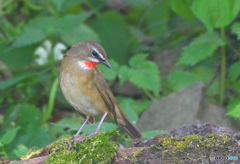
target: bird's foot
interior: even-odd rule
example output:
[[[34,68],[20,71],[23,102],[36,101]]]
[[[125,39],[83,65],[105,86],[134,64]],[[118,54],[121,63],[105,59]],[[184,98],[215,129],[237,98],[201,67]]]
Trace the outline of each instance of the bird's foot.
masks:
[[[94,132],[86,137],[91,138],[97,134],[98,134],[98,131],[94,131]]]
[[[94,131],[93,133],[87,136],[83,135],[79,137],[75,135],[72,140],[64,141],[62,142],[66,143],[71,144],[75,142],[77,142],[81,143],[88,138],[91,138],[97,134],[98,134],[98,131]]]
[[[75,142],[80,142],[78,141],[82,139],[86,136],[82,135],[81,137],[75,136],[74,136],[72,141]]]
[[[78,141],[82,139],[86,136],[82,135],[81,137],[79,137],[75,135],[72,140],[63,141],[63,143],[66,143],[71,144],[75,142],[80,142]]]
[[[80,143],[84,141],[85,139],[90,138],[91,138],[97,134],[98,134],[98,131],[94,131],[93,133],[87,136],[79,141]]]

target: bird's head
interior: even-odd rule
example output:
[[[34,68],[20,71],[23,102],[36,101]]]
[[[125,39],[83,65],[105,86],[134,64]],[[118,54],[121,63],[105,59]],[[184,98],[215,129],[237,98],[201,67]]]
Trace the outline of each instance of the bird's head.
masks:
[[[107,56],[105,51],[101,45],[96,42],[92,41],[86,41],[75,44],[71,47],[66,54],[66,56],[72,57],[75,58],[80,66],[87,69],[90,68],[92,68],[98,64],[102,64],[110,68],[111,70],[111,65],[109,64],[107,60]]]

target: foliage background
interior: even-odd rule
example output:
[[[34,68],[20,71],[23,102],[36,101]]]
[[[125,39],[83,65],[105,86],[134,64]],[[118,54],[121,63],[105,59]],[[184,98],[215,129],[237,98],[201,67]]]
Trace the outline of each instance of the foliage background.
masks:
[[[239,51],[240,27],[239,19],[240,1],[236,0],[171,0],[167,1],[161,0],[77,0],[73,1],[65,0],[0,0],[0,110],[0,156],[16,160],[25,155],[30,150],[44,147],[65,134],[74,134],[79,127],[83,120],[75,113],[62,96],[58,86],[58,67],[60,63],[61,56],[72,44],[86,40],[98,41],[105,49],[113,69],[109,70],[99,65],[99,67],[110,86],[119,85],[130,83],[138,88],[139,94],[131,95],[116,95],[121,106],[133,122],[137,122],[139,116],[153,103],[166,95],[198,81],[203,81],[207,90],[207,98],[212,102],[227,107],[227,114],[236,119],[240,119],[240,103],[239,99],[240,87],[239,76],[240,72]],[[111,120],[103,124],[101,131],[108,131],[118,128]],[[162,65],[158,58],[162,59],[167,51],[167,57],[174,62],[170,65]],[[143,132],[144,137],[149,138],[162,131]],[[83,133],[91,133],[96,126],[87,125]],[[122,135],[122,142],[130,141],[127,135]]]

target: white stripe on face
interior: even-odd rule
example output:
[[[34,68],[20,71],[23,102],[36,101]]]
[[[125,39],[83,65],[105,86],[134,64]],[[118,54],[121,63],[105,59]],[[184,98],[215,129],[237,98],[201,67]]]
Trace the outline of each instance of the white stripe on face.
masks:
[[[97,59],[89,57],[88,59],[92,61],[93,62],[97,62],[95,63],[101,62]]]
[[[106,60],[101,53],[98,52],[96,48],[92,48],[93,50],[97,52],[99,56],[102,60]]]

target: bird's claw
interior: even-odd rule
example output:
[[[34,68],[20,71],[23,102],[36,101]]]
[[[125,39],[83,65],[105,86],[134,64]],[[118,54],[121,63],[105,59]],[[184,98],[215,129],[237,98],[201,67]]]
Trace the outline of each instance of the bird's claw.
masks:
[[[89,138],[93,138],[93,135],[94,137],[97,133],[98,135],[98,131],[96,131],[91,134],[87,136],[79,141],[78,142],[82,143],[85,139]],[[82,138],[81,136],[79,139]]]
[[[81,143],[88,138],[93,138],[97,133],[98,135],[98,131],[96,131],[91,134],[87,136],[83,135],[80,137],[74,136],[72,140],[64,141],[62,142],[64,143],[71,144],[75,142],[77,142]]]

